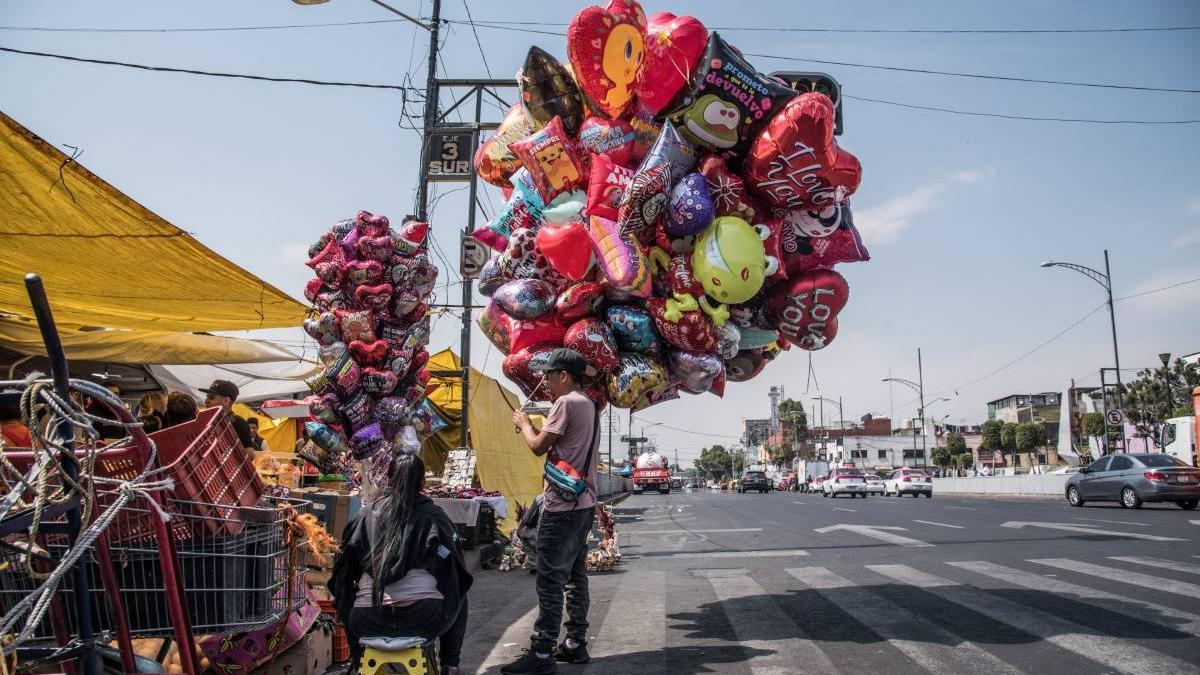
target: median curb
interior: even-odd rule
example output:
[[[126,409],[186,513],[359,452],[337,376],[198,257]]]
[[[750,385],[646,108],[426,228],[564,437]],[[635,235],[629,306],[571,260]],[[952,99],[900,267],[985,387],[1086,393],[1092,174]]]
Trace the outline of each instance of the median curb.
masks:
[[[983,493],[956,492],[938,491],[934,490],[934,495],[961,498],[970,498],[1000,500],[1037,501],[1065,501],[1064,497],[1060,495],[1036,494],[1023,494]]]

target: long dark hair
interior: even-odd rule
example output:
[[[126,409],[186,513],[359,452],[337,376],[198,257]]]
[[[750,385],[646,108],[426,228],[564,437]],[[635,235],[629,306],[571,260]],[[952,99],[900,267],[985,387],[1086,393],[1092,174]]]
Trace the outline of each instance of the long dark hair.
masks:
[[[386,579],[402,562],[408,524],[424,482],[425,467],[418,455],[400,454],[392,461],[389,473],[391,492],[379,506],[380,512],[376,514],[375,533],[378,539],[372,542],[371,563],[371,573],[373,584],[373,606],[382,606],[383,593]]]

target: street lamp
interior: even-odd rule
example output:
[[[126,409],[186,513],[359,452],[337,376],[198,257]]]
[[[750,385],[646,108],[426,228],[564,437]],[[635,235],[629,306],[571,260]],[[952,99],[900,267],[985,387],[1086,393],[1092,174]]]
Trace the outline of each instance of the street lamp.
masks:
[[[840,394],[836,402],[838,407],[839,415],[839,430],[838,445],[844,447],[844,416],[842,404],[842,398]],[[820,408],[821,424],[824,433],[823,410],[823,403],[833,404],[834,400],[819,396],[813,396],[812,399],[818,402]],[[828,435],[826,432],[826,439]]]
[[[1076,271],[1086,276],[1102,286],[1105,290],[1107,295],[1107,301],[1110,317],[1110,324],[1117,382],[1117,407],[1121,408],[1121,390],[1122,386],[1115,318],[1108,251],[1104,249],[1105,271],[1102,273],[1097,270],[1079,264],[1053,261],[1046,261],[1041,263],[1041,267],[1045,268],[1056,267],[1062,267]]]
[[[431,26],[423,23],[417,19],[389,5],[381,0],[370,0],[370,1],[407,20],[428,31],[432,30]],[[298,5],[307,6],[327,3],[330,0],[291,0]]]

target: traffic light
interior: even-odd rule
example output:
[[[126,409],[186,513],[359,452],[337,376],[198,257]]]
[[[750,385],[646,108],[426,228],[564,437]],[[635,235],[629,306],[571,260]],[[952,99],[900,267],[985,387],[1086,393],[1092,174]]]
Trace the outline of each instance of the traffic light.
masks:
[[[843,127],[841,89],[840,85],[835,78],[825,73],[814,72],[782,71],[771,73],[771,76],[781,79],[791,88],[799,92],[816,92],[824,94],[830,98],[835,108],[835,135],[841,135]]]

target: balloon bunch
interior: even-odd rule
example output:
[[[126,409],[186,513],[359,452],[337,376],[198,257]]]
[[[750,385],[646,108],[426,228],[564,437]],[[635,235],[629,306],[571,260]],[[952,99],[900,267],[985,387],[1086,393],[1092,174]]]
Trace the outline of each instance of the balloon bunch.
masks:
[[[648,18],[635,0],[610,0],[606,6],[590,6],[575,16],[567,31],[568,66],[533,46],[518,77],[522,97],[474,157],[479,176],[504,190],[507,202],[499,215],[472,235],[497,251],[480,274],[480,289],[491,299],[478,321],[483,331],[506,356],[502,370],[531,397],[546,398],[532,367],[558,345],[577,349],[601,375],[586,391],[595,401],[638,410],[679,396],[679,392],[723,394],[725,381],[747,381],[781,350],[793,345],[809,350],[825,348],[837,335],[837,316],[848,300],[848,285],[833,265],[870,259],[854,225],[848,201],[862,178],[858,160],[834,141],[834,103],[821,93],[800,93],[757,71],[739,52],[693,17],[661,13]]]
[[[448,425],[426,400],[429,384],[427,344],[430,332],[428,300],[439,272],[427,253],[428,223],[411,219],[393,228],[386,217],[360,211],[355,218],[336,223],[310,247],[308,265],[317,275],[306,285],[305,296],[315,306],[315,314],[304,321],[303,328],[319,345],[319,358],[325,368],[306,381],[313,394],[307,398],[311,419],[305,424],[314,449],[305,454],[324,472],[353,474],[345,468],[356,461],[385,467],[394,452],[418,453],[421,438]]]

